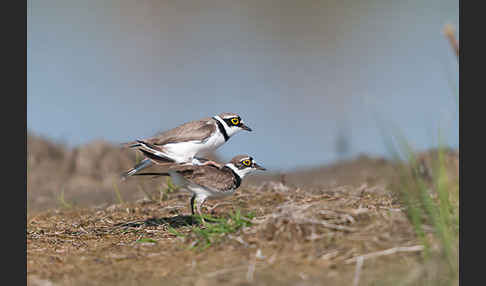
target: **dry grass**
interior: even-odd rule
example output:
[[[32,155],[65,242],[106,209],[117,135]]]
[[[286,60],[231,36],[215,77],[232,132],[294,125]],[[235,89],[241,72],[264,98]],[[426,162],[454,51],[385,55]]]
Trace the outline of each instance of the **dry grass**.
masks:
[[[455,53],[458,59],[459,57],[459,46],[455,36],[455,28],[450,24],[448,24],[444,26],[443,32],[448,39],[451,46]]]
[[[190,218],[183,215],[188,213],[187,201],[190,197],[181,193],[169,195],[170,199],[161,203],[133,203],[114,205],[104,209],[78,209],[51,211],[29,217],[27,233],[28,245],[28,274],[63,284],[105,284],[127,279],[131,281],[160,280],[167,279],[185,285],[190,285],[199,278],[205,280],[212,285],[218,281],[234,285],[248,280],[248,268],[254,262],[251,281],[259,281],[262,275],[277,275],[290,281],[302,281],[308,279],[332,279],[322,274],[322,269],[328,269],[333,273],[353,269],[344,262],[359,255],[396,246],[407,246],[416,244],[413,231],[406,218],[391,196],[377,196],[371,188],[364,188],[355,192],[345,187],[308,193],[301,189],[292,189],[285,192],[254,187],[244,189],[232,199],[233,206],[224,205],[212,211],[219,218],[237,207],[255,212],[256,216],[252,221],[252,225],[225,237],[205,251],[187,249],[195,238],[190,235],[179,239],[169,228],[175,229],[182,234],[190,234],[193,228]],[[301,271],[285,273],[284,268],[296,267]],[[274,285],[283,282],[274,277]],[[259,258],[254,259],[258,251]]]

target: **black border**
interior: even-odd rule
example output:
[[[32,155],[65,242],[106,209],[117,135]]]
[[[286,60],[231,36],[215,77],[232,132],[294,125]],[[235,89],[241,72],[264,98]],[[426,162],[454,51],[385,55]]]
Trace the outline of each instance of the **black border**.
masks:
[[[17,122],[24,128],[18,127],[14,138],[18,138],[18,152],[8,152],[10,156],[15,157],[8,161],[11,162],[15,160],[20,162],[21,168],[18,173],[21,181],[24,187],[24,192],[19,189],[15,192],[18,197],[19,203],[12,205],[18,210],[23,212],[23,215],[17,216],[23,220],[17,224],[20,233],[21,230],[23,235],[23,240],[15,238],[17,242],[23,244],[24,256],[18,255],[19,259],[17,259],[15,265],[22,263],[24,265],[19,265],[19,269],[22,269],[23,275],[14,273],[17,271],[8,272],[15,275],[13,281],[23,281],[26,285],[27,281],[27,239],[26,235],[27,221],[27,8],[28,2],[14,1],[16,9],[8,9],[8,3],[5,11],[18,11],[18,15],[15,13],[6,19],[15,19],[16,25],[11,25],[7,27],[14,30],[14,42],[18,43],[18,48],[15,44],[13,47],[17,50],[11,54],[19,53],[19,57],[10,57],[13,64],[12,70],[18,78],[20,82],[13,81],[11,82],[17,86],[12,90],[16,90],[14,97],[18,100],[19,109],[18,116],[20,117]],[[25,157],[16,155],[23,153]],[[22,205],[24,208],[16,207]]]
[[[484,177],[484,162],[480,162],[484,157],[485,140],[483,139],[484,123],[483,113],[485,105],[480,102],[485,93],[484,86],[480,84],[485,81],[484,64],[484,54],[486,50],[486,46],[483,42],[484,36],[483,10],[479,1],[459,1],[459,103],[459,164],[460,196],[459,223],[460,227],[459,238],[459,285],[472,285],[481,284],[484,264],[484,257],[480,247],[484,241],[482,233],[484,225],[482,221],[484,217],[485,201],[479,197],[484,194],[485,184],[481,177]],[[468,162],[467,173],[464,172],[466,160]],[[467,139],[466,130],[468,130],[471,138]],[[468,6],[466,15],[465,4]],[[469,39],[469,45],[464,43]],[[476,8],[471,4],[477,4]]]
[[[3,111],[1,115],[3,136],[2,137],[2,162],[2,197],[3,205],[1,209],[2,221],[2,238],[4,265],[1,273],[5,275],[3,279],[9,284],[27,284],[27,239],[26,235],[27,215],[27,110],[27,1],[8,1],[3,3],[2,8],[3,13],[0,22],[3,38],[1,46],[2,50],[2,70],[4,71],[2,79],[2,99]]]

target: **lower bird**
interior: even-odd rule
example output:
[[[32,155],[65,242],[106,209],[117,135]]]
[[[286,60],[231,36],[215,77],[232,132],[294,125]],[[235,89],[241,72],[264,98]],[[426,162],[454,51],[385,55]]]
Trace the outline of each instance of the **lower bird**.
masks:
[[[176,185],[186,189],[192,193],[190,205],[192,215],[194,215],[194,201],[196,204],[196,210],[197,214],[201,215],[201,207],[207,199],[222,198],[233,194],[240,185],[243,178],[252,171],[259,170],[266,170],[265,168],[257,164],[251,156],[245,155],[238,155],[221,168],[211,165],[185,165],[175,164],[169,168],[168,173],[139,173],[134,176],[144,175],[161,176],[171,176],[173,183]]]

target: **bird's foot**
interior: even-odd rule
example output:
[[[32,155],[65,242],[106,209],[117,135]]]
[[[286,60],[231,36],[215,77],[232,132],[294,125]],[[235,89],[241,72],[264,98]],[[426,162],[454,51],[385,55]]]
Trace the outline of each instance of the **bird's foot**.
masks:
[[[219,169],[221,169],[223,166],[222,165],[217,163],[217,162],[209,160],[210,161],[207,161],[201,164],[201,166],[206,166],[211,165],[218,168]]]
[[[202,215],[197,214],[192,216],[192,220],[193,224],[199,224],[200,221],[204,226],[206,223],[206,221]]]

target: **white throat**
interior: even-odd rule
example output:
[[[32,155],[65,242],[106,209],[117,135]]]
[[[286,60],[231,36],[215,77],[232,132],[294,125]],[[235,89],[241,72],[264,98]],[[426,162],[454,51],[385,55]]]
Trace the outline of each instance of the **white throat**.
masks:
[[[220,122],[224,128],[228,136],[230,137],[235,134],[241,130],[239,127],[233,126],[228,126],[226,122],[218,115],[214,116],[214,118]]]
[[[252,168],[246,168],[241,170],[236,167],[231,163],[227,163],[225,166],[229,167],[231,169],[242,179],[249,173],[252,171]]]

